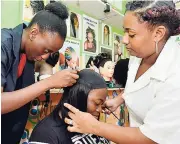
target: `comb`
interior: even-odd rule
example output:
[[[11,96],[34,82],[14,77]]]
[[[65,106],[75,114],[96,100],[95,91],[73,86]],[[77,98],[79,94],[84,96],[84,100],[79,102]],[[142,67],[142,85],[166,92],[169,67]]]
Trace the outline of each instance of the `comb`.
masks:
[[[111,113],[111,115],[112,113],[114,117],[119,121],[121,120],[108,108],[106,107],[104,108],[108,109]]]

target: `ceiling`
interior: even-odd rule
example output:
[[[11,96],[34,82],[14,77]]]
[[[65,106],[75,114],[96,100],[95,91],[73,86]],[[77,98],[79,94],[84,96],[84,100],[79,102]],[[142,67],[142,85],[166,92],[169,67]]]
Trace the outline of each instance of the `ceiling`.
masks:
[[[119,13],[119,12],[114,9],[111,9],[110,12],[106,13],[104,11],[105,5],[106,4],[99,0],[87,0],[89,1],[81,0],[66,0],[62,1],[68,6],[71,6],[81,10],[90,15],[96,18],[100,23],[102,22],[108,24],[117,28],[122,29],[122,27],[123,15]]]

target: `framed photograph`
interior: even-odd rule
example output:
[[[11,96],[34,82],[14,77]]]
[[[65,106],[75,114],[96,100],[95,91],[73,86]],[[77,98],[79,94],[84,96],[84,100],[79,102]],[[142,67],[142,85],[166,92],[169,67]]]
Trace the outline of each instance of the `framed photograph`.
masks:
[[[61,70],[69,68],[80,67],[80,42],[78,41],[73,40],[69,39],[65,39],[67,40],[65,41],[63,46],[59,51],[59,60],[56,66],[56,71]]]
[[[33,0],[23,0],[23,18],[22,18],[25,23],[29,23],[35,14],[40,11],[44,9],[45,5],[47,4],[47,0],[41,0],[37,1]]]
[[[86,68],[87,63],[89,59],[91,56],[95,57],[96,55],[89,54],[85,53],[83,53],[82,55],[82,59],[83,65],[82,63],[82,68]]]
[[[114,55],[113,53],[114,57],[114,62],[117,62],[120,58],[121,60],[121,58],[123,55],[124,50],[124,46],[122,42],[122,36],[120,34],[114,33],[113,36],[113,47],[114,51],[113,49]]]
[[[98,20],[97,20],[86,15],[83,15],[83,52],[87,52],[97,54],[98,50]]]
[[[108,47],[101,46],[101,53],[109,53],[107,54],[111,55],[112,59],[113,62],[114,60],[112,49],[106,48]]]
[[[69,36],[74,38],[81,39],[81,33],[82,35],[81,29],[82,31],[81,15],[77,13],[71,11],[69,15],[69,23],[70,23],[68,27],[69,29],[69,34],[70,32]]]
[[[111,45],[112,39],[112,31],[111,26],[110,26],[106,24],[102,23],[102,44],[106,46],[111,46],[112,44]]]

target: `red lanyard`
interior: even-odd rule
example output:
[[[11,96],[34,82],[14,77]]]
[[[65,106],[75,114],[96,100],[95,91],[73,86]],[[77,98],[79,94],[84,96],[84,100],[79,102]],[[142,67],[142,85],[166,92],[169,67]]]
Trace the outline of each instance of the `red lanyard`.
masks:
[[[18,67],[17,78],[18,78],[22,75],[26,62],[26,54],[21,54],[20,59],[20,61]]]

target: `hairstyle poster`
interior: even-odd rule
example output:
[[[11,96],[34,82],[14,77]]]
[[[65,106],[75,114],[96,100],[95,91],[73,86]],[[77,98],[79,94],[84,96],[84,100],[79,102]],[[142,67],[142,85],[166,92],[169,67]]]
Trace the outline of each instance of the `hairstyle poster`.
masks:
[[[83,65],[82,63],[82,68],[86,68],[86,66],[88,61],[91,56],[95,57],[97,55],[92,55],[84,53],[82,55],[82,59]]]
[[[107,46],[111,46],[112,38],[112,30],[110,26],[103,23],[102,24],[102,44]]]
[[[23,0],[23,21],[27,23],[29,23],[35,14],[40,11],[44,9],[45,5],[47,4],[47,0],[41,0],[37,1],[33,0]]]
[[[98,20],[97,20],[85,15],[83,15],[83,51],[85,52],[96,53],[97,55],[98,49]]]
[[[113,50],[106,47],[102,46],[101,47],[101,53],[106,53],[110,55],[112,59],[113,62],[113,60],[112,51]]]
[[[63,47],[59,50],[59,61],[56,67],[59,70],[67,69],[68,68],[72,68],[79,67],[80,63],[79,58],[80,60],[80,42],[78,41],[67,39],[66,38],[66,42],[65,40]]]
[[[113,37],[113,41],[114,55],[114,62],[117,62],[120,58],[121,60],[121,58],[123,54],[123,49],[124,51],[122,40],[122,36],[116,33],[114,33]]]
[[[69,26],[67,25],[69,29],[69,34],[70,32],[69,36],[74,38],[81,39],[81,33],[82,35],[81,29],[82,31],[82,26],[81,15],[77,13],[71,11],[69,15]]]

